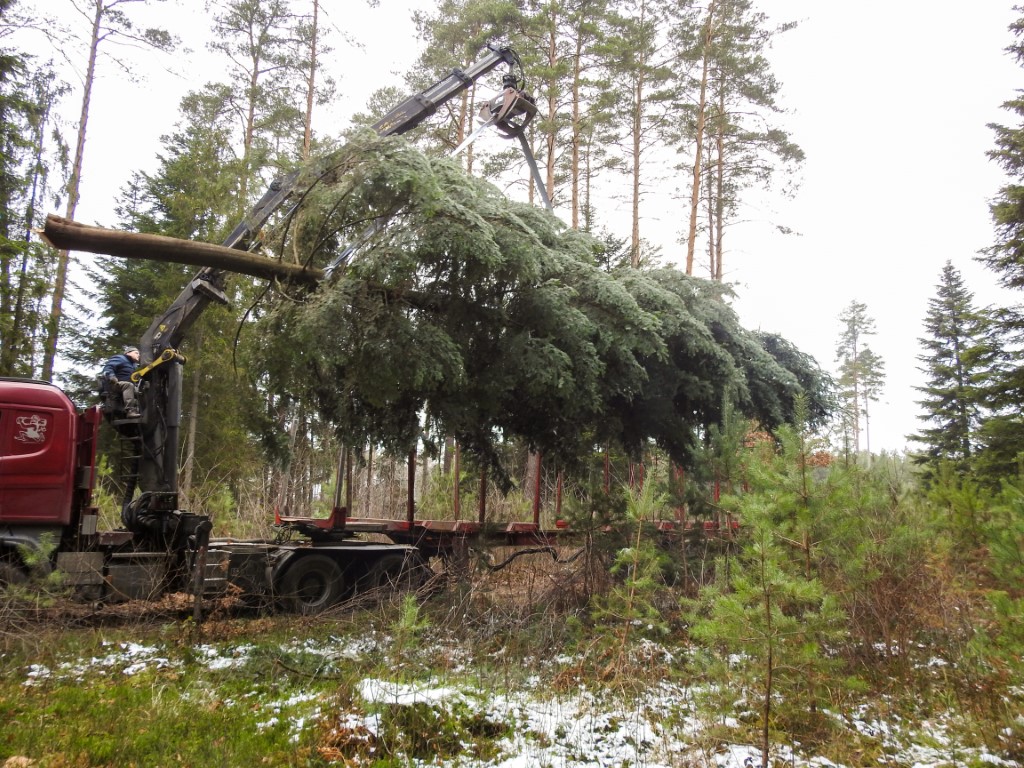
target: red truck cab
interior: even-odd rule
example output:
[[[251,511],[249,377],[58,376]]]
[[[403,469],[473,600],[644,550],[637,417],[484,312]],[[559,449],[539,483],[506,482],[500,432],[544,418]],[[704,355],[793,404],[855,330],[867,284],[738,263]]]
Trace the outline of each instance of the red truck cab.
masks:
[[[9,542],[23,540],[17,529],[28,527],[63,528],[77,524],[79,515],[90,505],[95,479],[96,439],[101,416],[98,406],[80,412],[64,392],[54,385],[37,380],[0,378],[0,538]]]

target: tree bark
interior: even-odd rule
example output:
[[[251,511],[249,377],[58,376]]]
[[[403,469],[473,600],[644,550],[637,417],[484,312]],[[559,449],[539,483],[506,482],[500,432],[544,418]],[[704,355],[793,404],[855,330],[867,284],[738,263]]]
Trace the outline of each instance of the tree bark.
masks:
[[[725,189],[724,178],[725,139],[724,135],[726,115],[725,94],[724,88],[721,88],[718,107],[718,124],[715,131],[717,155],[716,172],[716,187],[714,241],[714,270],[710,278],[718,282],[722,282],[723,276],[723,262],[724,216],[725,211],[724,200]]]
[[[302,156],[304,160],[308,160],[310,156],[312,133],[312,118],[315,96],[315,80],[317,64],[318,22],[319,0],[313,0],[312,28],[310,46],[310,67],[307,82],[306,109],[304,123],[304,132]]]
[[[86,225],[50,214],[40,235],[53,247],[128,258],[134,258],[215,268],[266,279],[275,279],[298,283],[315,284],[323,279],[323,272],[318,269],[283,263],[235,249],[213,244],[197,242],[164,236],[121,231]]]
[[[69,219],[73,217],[78,203],[87,127],[99,45],[101,41],[102,20],[105,8],[102,0],[94,0],[95,10],[93,21],[91,42],[84,83],[83,93],[74,159],[67,189],[68,195],[66,215]],[[59,333],[59,327],[70,259],[69,248],[59,249],[57,269],[51,303],[50,315],[47,326],[43,352],[42,379],[49,381],[52,377]]]
[[[557,88],[551,87],[548,93],[548,114],[552,124],[546,136],[546,175],[545,186],[547,187],[548,199],[554,203],[554,193],[556,169],[556,155],[558,132],[556,117],[558,110],[558,97]],[[552,12],[551,25],[548,40],[547,62],[553,72],[558,70],[558,61],[557,10],[552,5]]]
[[[686,274],[692,275],[695,251],[698,209],[699,205],[703,150],[703,145],[707,108],[707,85],[714,26],[715,2],[712,0],[707,10],[707,23],[704,38],[702,70],[697,108],[696,136],[690,206],[689,229],[687,243]]]
[[[571,220],[570,225],[572,229],[578,230],[580,223],[580,171],[581,115],[580,110],[581,94],[580,83],[582,75],[582,33],[577,30],[572,83],[571,170],[570,176],[571,190]]]
[[[202,371],[201,366],[194,366],[192,372],[191,392],[185,443],[185,453],[180,476],[179,491],[181,495],[187,502],[187,509],[195,508],[195,500],[191,497],[194,473],[195,455]],[[195,353],[202,348],[202,336],[198,334],[193,341]]]

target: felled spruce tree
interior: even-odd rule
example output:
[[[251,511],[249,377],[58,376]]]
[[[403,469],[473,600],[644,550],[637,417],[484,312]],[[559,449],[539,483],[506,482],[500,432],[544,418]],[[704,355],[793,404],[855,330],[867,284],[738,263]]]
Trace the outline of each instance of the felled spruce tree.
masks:
[[[606,272],[595,266],[603,244],[566,226],[550,212],[506,199],[493,185],[467,175],[451,160],[429,158],[400,139],[360,132],[341,150],[311,167],[306,193],[287,220],[270,232],[266,243],[284,258],[330,270],[330,278],[312,293],[283,294],[258,324],[257,369],[268,371],[258,386],[310,398],[348,443],[372,441],[401,454],[417,443],[426,420],[429,433],[447,435],[500,471],[498,444],[513,436],[566,467],[591,454],[594,445],[615,444],[635,454],[652,439],[683,463],[698,444],[697,433],[721,417],[723,392],[730,392],[739,411],[772,427],[787,420],[806,380],[821,384],[808,398],[823,404],[826,381],[808,357],[794,369],[766,348],[762,338],[741,328],[721,286],[671,270]]]

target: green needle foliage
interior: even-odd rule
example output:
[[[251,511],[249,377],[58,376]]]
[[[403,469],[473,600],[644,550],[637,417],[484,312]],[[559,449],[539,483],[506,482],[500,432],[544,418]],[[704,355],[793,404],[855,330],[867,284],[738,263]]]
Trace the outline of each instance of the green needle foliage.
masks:
[[[512,436],[568,467],[583,460],[597,444],[617,444],[635,455],[652,438],[680,462],[686,462],[707,426],[722,418],[723,397],[729,397],[741,412],[771,427],[790,419],[798,394],[823,404],[825,386],[806,394],[801,381],[825,381],[810,358],[779,359],[766,350],[762,338],[741,328],[721,286],[670,270],[605,272],[597,266],[604,244],[531,205],[509,201],[492,184],[467,176],[452,160],[428,158],[398,137],[380,138],[366,131],[309,170],[308,191],[290,218],[269,234],[268,243],[281,255],[317,267],[332,266],[329,279],[314,293],[282,297],[259,324],[255,369],[270,372],[261,386],[315,399],[323,416],[351,443],[372,440],[402,454],[416,444],[425,426],[431,434],[447,435],[500,471],[499,443]]]

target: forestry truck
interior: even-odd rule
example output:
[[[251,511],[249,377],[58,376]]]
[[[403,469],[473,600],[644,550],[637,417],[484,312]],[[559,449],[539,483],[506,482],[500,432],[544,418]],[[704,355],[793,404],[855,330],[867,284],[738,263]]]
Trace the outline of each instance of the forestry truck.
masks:
[[[178,349],[190,327],[210,302],[225,302],[226,271],[207,267],[200,270],[163,314],[155,319],[140,341],[141,364],[135,374],[141,416],[131,419],[108,404],[106,417],[134,452],[121,530],[100,531],[93,497],[97,479],[97,438],[105,409],[98,405],[80,411],[58,386],[38,380],[0,378],[0,583],[22,582],[33,571],[61,570],[66,583],[90,599],[150,598],[171,591],[192,591],[197,598],[233,587],[249,597],[272,599],[298,612],[315,612],[331,605],[352,589],[415,581],[430,557],[443,556],[468,537],[483,533],[482,523],[415,521],[411,503],[405,520],[351,519],[338,499],[328,520],[279,518],[280,531],[299,535],[252,541],[212,540],[209,517],[180,509],[178,494],[178,446],[183,358]],[[457,70],[400,104],[373,126],[381,136],[405,133],[503,63],[508,66],[503,93],[483,106],[481,129],[491,124],[520,141],[542,200],[548,203],[523,130],[537,111],[533,101],[521,88],[521,66],[514,50],[490,47],[482,59],[465,71]],[[277,180],[222,245],[247,251],[263,225],[296,191],[298,172]],[[502,542],[512,544],[546,540],[536,523],[511,525],[502,532]],[[366,533],[384,534],[384,543],[359,536]]]

